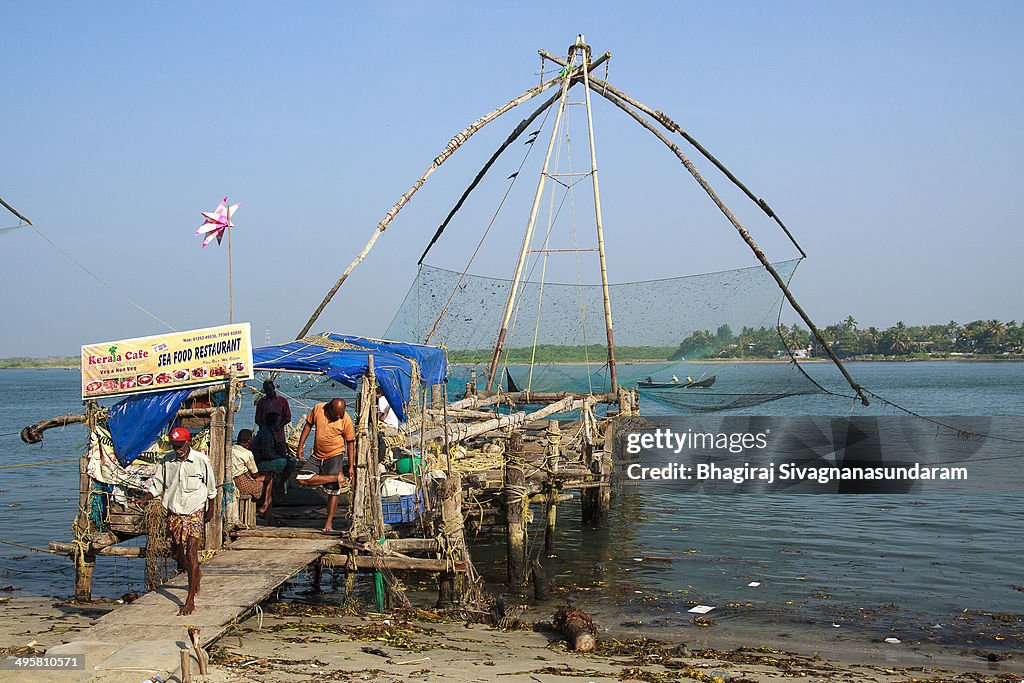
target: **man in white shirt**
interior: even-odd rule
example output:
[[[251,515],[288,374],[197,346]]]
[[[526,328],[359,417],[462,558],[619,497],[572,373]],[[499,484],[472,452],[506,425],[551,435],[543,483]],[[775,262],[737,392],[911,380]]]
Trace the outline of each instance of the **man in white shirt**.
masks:
[[[399,420],[397,415],[392,409],[387,399],[384,395],[380,386],[376,387],[377,402],[380,419],[389,427],[397,429],[399,426]]]
[[[170,441],[175,453],[161,462],[151,481],[149,490],[143,497],[144,502],[159,497],[167,513],[167,523],[172,553],[176,560],[179,571],[187,572],[189,588],[187,598],[178,614],[182,616],[190,614],[195,610],[195,596],[199,592],[202,573],[199,568],[199,549],[205,535],[205,523],[212,519],[219,485],[207,455],[191,448],[191,435],[188,429],[178,426],[170,431]]]

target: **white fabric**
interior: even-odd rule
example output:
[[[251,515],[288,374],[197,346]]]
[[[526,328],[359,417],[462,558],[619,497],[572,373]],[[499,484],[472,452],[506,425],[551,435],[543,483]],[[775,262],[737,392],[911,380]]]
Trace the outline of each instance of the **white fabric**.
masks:
[[[378,409],[386,425],[397,429],[399,426],[399,421],[396,414],[391,408],[389,403],[385,397],[382,395],[378,397]]]
[[[87,458],[87,474],[94,480],[109,484],[116,484],[129,489],[145,489],[147,480],[151,478],[158,467],[153,461],[158,461],[167,453],[172,452],[169,445],[159,439],[148,447],[134,462],[125,467],[120,464],[115,456],[112,439],[108,430],[100,426],[97,426],[90,431]]]

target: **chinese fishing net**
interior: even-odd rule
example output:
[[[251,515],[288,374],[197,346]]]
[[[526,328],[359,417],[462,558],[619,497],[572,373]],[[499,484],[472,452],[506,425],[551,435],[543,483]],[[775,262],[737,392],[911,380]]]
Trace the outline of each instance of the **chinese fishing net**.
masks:
[[[704,412],[732,410],[759,405],[792,396],[824,393],[823,388],[793,361],[792,355],[807,355],[811,342],[807,330],[779,326],[784,296],[766,269],[759,266],[721,272],[609,285],[619,385],[639,388],[642,396],[673,410]],[[502,390],[602,392],[609,388],[603,295],[601,285],[522,282],[496,377]],[[472,275],[425,265],[420,270],[385,335],[387,339],[444,344],[449,350],[453,382],[466,381],[474,371],[484,382],[512,281]],[[799,263],[799,259],[773,264],[788,284]]]

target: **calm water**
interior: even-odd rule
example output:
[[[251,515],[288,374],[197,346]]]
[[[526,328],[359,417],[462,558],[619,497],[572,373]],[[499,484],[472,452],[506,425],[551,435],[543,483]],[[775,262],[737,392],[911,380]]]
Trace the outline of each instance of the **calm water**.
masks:
[[[1000,647],[1023,647],[1021,640],[993,640],[994,621],[983,613],[1023,613],[1024,593],[1013,587],[1024,583],[1022,525],[1024,521],[1024,497],[1013,495],[832,496],[644,494],[643,490],[617,495],[609,530],[581,531],[576,502],[561,505],[558,556],[548,561],[559,585],[581,588],[577,595],[610,622],[696,632],[687,609],[695,603],[717,607],[710,615],[720,624],[744,626],[814,623],[859,637],[878,638],[894,633],[906,639]],[[1024,415],[1024,363],[851,363],[850,370],[863,385],[905,407],[929,415]],[[27,423],[79,409],[78,372],[0,370],[0,440],[3,466],[76,457],[86,437],[80,425],[47,432],[43,445],[25,446],[15,434]],[[77,465],[67,463],[0,470],[0,540],[42,548],[51,540],[68,540],[77,502]],[[68,559],[0,544],[0,585],[14,585],[21,594],[67,596],[73,591],[73,574]],[[805,386],[784,364],[705,365],[681,364],[671,367],[623,366],[622,377],[718,374],[717,390]],[[94,593],[113,597],[143,587],[143,562],[101,557]],[[847,399],[800,395],[735,412],[754,414],[848,414],[853,404]],[[474,557],[486,574],[498,580],[504,572],[501,537],[492,535],[481,538]],[[535,376],[535,390],[545,381],[587,383],[580,368],[563,367],[550,369],[547,380]],[[841,388],[831,367],[809,364],[807,372],[829,387]],[[854,414],[887,414],[893,410],[877,403],[866,409],[858,406]],[[678,410],[645,400],[645,413],[672,413]],[[1003,633],[1021,627],[998,622]],[[292,394],[308,389],[283,387]]]

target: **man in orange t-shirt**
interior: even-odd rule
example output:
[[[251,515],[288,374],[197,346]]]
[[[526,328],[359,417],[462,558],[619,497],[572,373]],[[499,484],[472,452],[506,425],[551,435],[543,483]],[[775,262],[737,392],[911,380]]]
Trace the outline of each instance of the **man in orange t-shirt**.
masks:
[[[355,434],[353,422],[346,412],[346,402],[340,398],[335,398],[328,402],[316,404],[304,423],[297,446],[297,457],[300,467],[295,481],[302,486],[323,486],[328,493],[327,517],[323,532],[333,532],[333,520],[337,506],[338,496],[354,477],[355,467]],[[305,463],[303,457],[306,439],[314,428],[315,434],[312,457]],[[347,468],[348,477],[344,476]]]

